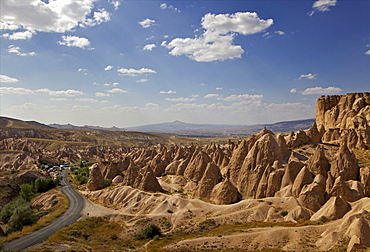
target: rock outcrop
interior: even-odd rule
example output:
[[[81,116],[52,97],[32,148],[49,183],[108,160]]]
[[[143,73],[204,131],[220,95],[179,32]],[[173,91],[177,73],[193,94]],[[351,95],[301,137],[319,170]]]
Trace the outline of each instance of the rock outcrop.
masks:
[[[94,164],[89,168],[90,172],[89,179],[86,185],[87,188],[92,191],[94,190],[98,190],[103,188],[106,186],[102,175],[101,170],[98,164]]]

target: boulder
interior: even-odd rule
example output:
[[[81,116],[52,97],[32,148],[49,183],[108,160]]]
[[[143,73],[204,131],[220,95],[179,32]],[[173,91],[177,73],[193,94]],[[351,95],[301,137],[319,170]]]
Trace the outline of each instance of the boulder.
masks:
[[[118,184],[123,182],[124,180],[123,176],[121,175],[117,175],[112,181],[113,184]]]
[[[216,204],[222,205],[223,204],[231,204],[237,202],[241,199],[241,197],[237,189],[233,184],[228,178],[225,178],[222,182],[218,183],[213,189],[211,195],[211,201],[212,201]]]

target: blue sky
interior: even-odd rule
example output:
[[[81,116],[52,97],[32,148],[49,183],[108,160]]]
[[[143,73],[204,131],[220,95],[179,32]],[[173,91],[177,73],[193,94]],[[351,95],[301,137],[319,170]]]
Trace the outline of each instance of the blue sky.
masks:
[[[0,30],[1,48],[0,67],[1,115],[26,120],[35,120],[45,123],[53,123],[126,127],[178,120],[191,123],[234,124],[253,124],[315,118],[315,100],[322,95],[341,94],[370,91],[370,1],[342,0],[262,1],[211,1],[178,1],[72,0],[1,0]]]

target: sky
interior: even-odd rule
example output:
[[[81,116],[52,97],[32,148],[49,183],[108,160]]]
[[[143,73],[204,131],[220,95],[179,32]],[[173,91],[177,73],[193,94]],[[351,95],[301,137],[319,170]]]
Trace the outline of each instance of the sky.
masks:
[[[314,118],[316,99],[322,95],[342,95],[348,93],[370,91],[370,1],[364,0],[251,0],[225,1],[213,0],[203,1],[169,0],[165,1],[123,0],[0,0],[0,111],[2,116],[45,123],[126,127],[176,121],[206,124],[231,124],[248,125]]]

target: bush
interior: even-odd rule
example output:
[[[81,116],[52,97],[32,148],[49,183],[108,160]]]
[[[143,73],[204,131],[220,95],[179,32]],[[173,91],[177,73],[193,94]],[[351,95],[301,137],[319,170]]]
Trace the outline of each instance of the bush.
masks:
[[[139,240],[141,239],[154,238],[156,236],[161,236],[161,231],[159,227],[153,224],[150,224],[149,226],[137,234],[135,235],[135,239]]]
[[[20,197],[19,198],[7,204],[1,209],[0,214],[0,219],[3,223],[7,224],[12,215],[16,208],[22,205],[29,205],[29,202]]]
[[[21,188],[20,195],[23,199],[27,201],[31,201],[31,200],[34,196],[35,195],[33,191],[33,186],[30,184],[25,183],[27,184],[23,184],[19,187]]]
[[[104,179],[104,182],[106,186],[110,186],[112,184],[112,180],[110,179]]]
[[[320,218],[320,222],[325,223],[330,221],[330,219],[329,218],[325,216],[321,216]]]

